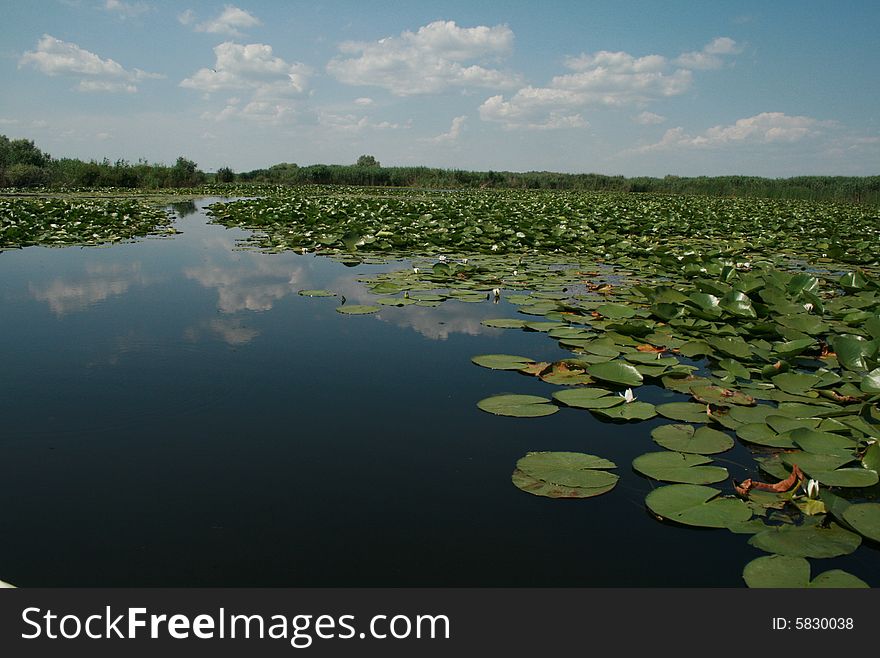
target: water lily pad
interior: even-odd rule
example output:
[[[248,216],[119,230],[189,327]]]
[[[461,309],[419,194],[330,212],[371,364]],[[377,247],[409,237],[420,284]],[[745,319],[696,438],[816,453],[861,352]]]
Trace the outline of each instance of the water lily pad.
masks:
[[[880,503],[860,503],[853,504],[846,508],[842,514],[843,520],[859,533],[868,538],[876,542],[880,542]]]
[[[612,319],[624,319],[634,317],[636,314],[635,310],[631,307],[619,304],[602,304],[596,308],[596,311],[603,316]]]
[[[838,455],[842,457],[847,456],[852,456],[853,452],[857,446],[856,442],[846,437],[826,432],[822,432],[805,428],[791,430],[790,435],[793,441],[803,450],[817,454]]]
[[[809,472],[809,476],[828,486],[837,487],[849,487],[860,488],[873,486],[878,483],[878,475],[876,471],[860,468],[842,468],[831,470],[813,470]]]
[[[774,430],[764,423],[747,423],[736,428],[736,433],[738,437],[744,441],[758,445],[779,448],[794,448],[795,445],[791,438],[789,433],[778,434]]]
[[[299,290],[297,294],[301,296],[314,297],[331,297],[336,296],[336,293],[328,290]]]
[[[485,319],[480,322],[485,326],[496,328],[515,328],[522,329],[526,323],[525,321],[517,319],[499,318],[494,319]]]
[[[880,368],[876,368],[870,372],[861,379],[860,387],[863,392],[873,394],[880,393]]]
[[[798,526],[786,525],[774,527],[757,534],[749,540],[749,544],[767,552],[796,557],[827,558],[850,554],[856,550],[861,543],[861,537],[833,523],[827,528],[814,525],[806,525]]]
[[[707,423],[710,419],[707,413],[706,405],[687,402],[672,402],[658,405],[656,409],[659,414],[669,419],[690,422],[703,423]]]
[[[495,415],[526,418],[527,417],[538,417],[550,415],[558,411],[559,407],[550,403],[550,399],[532,395],[507,394],[489,397],[478,402],[477,406],[482,410]]]
[[[587,367],[588,374],[598,379],[627,386],[637,386],[642,383],[643,377],[634,366],[622,361],[615,360],[602,363],[593,364]]]
[[[566,452],[531,452],[517,462],[517,467],[512,476],[512,480],[515,486],[531,494],[553,498],[588,498],[606,493],[615,487],[620,477],[606,470],[617,467],[614,463],[599,457],[582,453]]]
[[[370,314],[374,313],[380,310],[380,307],[371,305],[344,305],[336,308],[336,311],[343,314],[359,315]]]
[[[815,386],[821,381],[820,377],[812,374],[788,372],[777,375],[772,378],[774,385],[783,391],[793,394],[801,394],[809,390]]]
[[[783,555],[771,555],[757,558],[746,565],[743,571],[743,577],[748,587],[753,588],[866,588],[870,586],[860,579],[842,570],[831,570],[824,572],[811,581],[810,576],[810,566],[807,560],[801,557],[794,557]]]
[[[632,465],[635,470],[653,479],[667,482],[697,484],[711,484],[727,479],[728,473],[725,468],[714,466],[706,466],[713,461],[703,455],[664,451],[647,453],[635,458]]]
[[[690,391],[697,400],[706,403],[710,403],[714,405],[725,406],[737,405],[752,406],[756,404],[755,398],[740,391],[732,389],[711,385],[694,385],[690,387]]]
[[[693,425],[669,424],[656,427],[652,432],[652,437],[656,443],[669,450],[686,453],[703,454],[714,454],[724,452],[732,448],[735,444],[734,440],[723,432],[705,426],[695,429]]]
[[[611,395],[611,391],[599,388],[587,387],[581,387],[553,392],[553,398],[567,406],[585,409],[596,409],[613,407],[624,403],[624,399],[617,395]]]
[[[592,455],[574,452],[531,452],[517,462],[517,469],[535,478],[556,484],[572,487],[602,487],[616,483],[620,477],[610,472],[606,469],[616,468],[616,464],[606,459]]]
[[[532,363],[535,363],[533,359],[526,357],[514,355],[500,354],[487,354],[472,357],[472,362],[482,367],[497,370],[519,370]]]
[[[745,522],[751,517],[752,512],[744,502],[736,498],[721,497],[719,490],[701,485],[685,484],[673,484],[656,488],[645,497],[646,505],[656,515],[666,519],[687,525],[703,527],[723,528],[733,524]]]
[[[647,420],[656,416],[656,409],[654,405],[646,402],[636,401],[635,402],[627,403],[606,408],[595,408],[591,410],[596,414],[608,418],[616,420]]]

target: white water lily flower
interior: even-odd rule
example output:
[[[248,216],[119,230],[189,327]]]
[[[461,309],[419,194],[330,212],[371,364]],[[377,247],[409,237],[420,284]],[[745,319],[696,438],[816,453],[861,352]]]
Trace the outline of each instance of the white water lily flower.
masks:
[[[809,313],[813,312],[814,306],[812,303],[805,303],[803,306],[805,310]]]
[[[421,271],[420,270],[418,267],[414,267],[412,268],[414,273],[417,274]]]
[[[441,263],[442,262],[446,261],[446,256],[444,255],[440,255],[438,259]]]
[[[818,498],[819,494],[819,482],[814,479],[810,479],[806,486],[806,491],[808,498],[813,499]]]
[[[513,270],[513,276],[517,276],[518,274],[518,270]]]
[[[494,251],[498,251],[499,248],[497,244],[493,244],[491,247],[491,250]]]
[[[499,299],[501,295],[501,291],[500,288],[495,288],[492,290],[492,294],[495,300]]]
[[[631,388],[627,388],[625,392],[617,394],[624,399],[625,403],[631,403],[637,399],[633,392]]]

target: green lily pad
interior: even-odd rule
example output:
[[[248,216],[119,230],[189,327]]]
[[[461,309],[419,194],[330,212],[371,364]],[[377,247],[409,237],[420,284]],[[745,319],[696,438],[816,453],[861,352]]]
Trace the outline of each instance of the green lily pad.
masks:
[[[861,390],[866,393],[873,394],[880,393],[880,368],[876,368],[862,378],[860,385]]]
[[[622,361],[615,360],[602,363],[593,364],[587,367],[587,373],[597,379],[627,386],[637,386],[642,383],[643,377],[634,366]]]
[[[646,505],[656,515],[666,519],[687,525],[702,527],[722,528],[738,523],[747,522],[753,513],[743,501],[734,498],[720,497],[721,492],[716,489],[700,485],[686,484],[673,484],[657,488],[646,496]]]
[[[301,296],[314,297],[329,297],[336,296],[336,293],[328,290],[299,290],[297,294]]]
[[[647,453],[635,458],[632,465],[635,470],[653,479],[668,482],[694,484],[710,484],[723,481],[729,476],[725,468],[714,466],[706,466],[713,461],[703,455],[664,451]]]
[[[690,391],[697,400],[702,402],[720,406],[730,406],[735,405],[752,406],[756,403],[753,397],[735,389],[730,389],[712,385],[694,385],[690,387]]]
[[[791,430],[790,435],[795,444],[805,451],[817,454],[836,455],[843,457],[852,455],[857,446],[856,442],[846,437],[826,432],[822,432],[805,428]]]
[[[360,315],[371,314],[380,310],[379,306],[367,305],[345,305],[336,308],[336,311],[343,314]]]
[[[619,304],[602,304],[596,308],[596,311],[603,316],[613,320],[631,318],[635,316],[636,314],[635,310],[631,307]]]
[[[553,498],[588,498],[606,493],[615,487],[620,477],[606,470],[617,466],[612,462],[592,455],[570,452],[531,452],[517,462],[517,467],[512,476],[512,480],[515,486],[531,494]]]
[[[772,377],[773,384],[782,391],[793,394],[802,394],[817,385],[822,379],[818,376],[810,374],[787,372]]]
[[[695,429],[693,425],[669,424],[656,427],[652,432],[652,437],[656,443],[669,450],[686,453],[703,454],[714,454],[724,452],[730,449],[735,445],[735,441],[725,433],[705,426]]]
[[[526,357],[502,354],[488,354],[471,357],[472,362],[482,367],[497,370],[519,370],[528,365],[534,363],[533,359]]]
[[[689,422],[706,423],[710,420],[705,405],[687,402],[672,402],[658,405],[656,409],[659,414],[669,419]]]
[[[478,402],[477,406],[482,410],[495,415],[526,418],[547,416],[557,412],[559,407],[550,403],[550,399],[532,395],[507,394],[489,397]]]
[[[612,407],[624,403],[624,399],[617,395],[611,395],[611,391],[599,388],[587,387],[580,387],[561,391],[553,392],[553,398],[567,406],[585,409],[595,409]]]
[[[837,487],[852,487],[857,488],[870,487],[878,483],[880,480],[876,471],[860,468],[840,468],[832,470],[813,470],[809,472],[809,476],[828,486]]]
[[[747,423],[736,428],[736,434],[741,440],[758,445],[779,448],[794,448],[795,445],[791,438],[789,433],[778,434],[774,430],[764,423]]]
[[[876,542],[880,543],[880,503],[859,503],[850,505],[842,512],[843,520],[859,533],[868,538]]]
[[[828,528],[812,525],[795,526],[787,525],[770,528],[755,535],[749,540],[749,544],[767,552],[796,557],[827,558],[850,554],[858,548],[861,542],[859,535],[848,531],[832,522]]]
[[[495,319],[485,319],[480,322],[485,326],[496,328],[516,328],[521,329],[525,326],[526,322],[522,320],[503,318],[497,318]]]
[[[603,408],[595,408],[591,410],[596,414],[608,418],[616,420],[646,420],[656,416],[656,409],[654,405],[646,402],[637,401],[615,406]]]
[[[860,579],[844,571],[838,570],[832,570],[824,572],[811,581],[810,576],[810,566],[807,560],[801,557],[794,557],[783,555],[771,555],[757,558],[746,565],[743,571],[743,577],[748,587],[753,588],[866,588],[870,586]]]

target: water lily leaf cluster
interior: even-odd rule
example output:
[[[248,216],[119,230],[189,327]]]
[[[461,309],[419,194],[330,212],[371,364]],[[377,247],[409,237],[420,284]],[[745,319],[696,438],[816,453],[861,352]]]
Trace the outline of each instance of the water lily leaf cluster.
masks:
[[[87,198],[8,197],[0,199],[0,250],[38,245],[47,246],[94,245],[126,241],[150,235],[166,235],[178,232],[172,227],[172,216],[166,211],[147,202],[133,198],[104,197]]]

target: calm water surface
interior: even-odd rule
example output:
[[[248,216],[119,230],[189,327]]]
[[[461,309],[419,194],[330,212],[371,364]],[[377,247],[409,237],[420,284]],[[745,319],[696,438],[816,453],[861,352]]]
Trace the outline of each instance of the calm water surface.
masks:
[[[0,253],[0,419],[0,578],[22,586],[398,586],[411,585],[460,586],[740,586],[742,566],[763,553],[747,546],[747,536],[660,524],[647,513],[642,500],[653,485],[628,466],[635,456],[656,448],[648,433],[660,420],[627,425],[604,424],[585,411],[564,409],[550,418],[515,419],[490,416],[476,409],[477,400],[500,392],[551,394],[552,386],[514,373],[488,371],[470,364],[474,354],[503,352],[552,360],[568,355],[543,334],[487,329],[480,319],[515,316],[512,305],[448,301],[436,308],[389,308],[368,317],[335,313],[339,300],[300,297],[299,289],[330,288],[357,304],[372,300],[357,278],[401,265],[348,267],[325,258],[236,250],[244,232],[208,225],[201,210],[178,220],[181,235],[104,248],[27,249]],[[520,492],[509,480],[516,461],[530,450],[573,450],[614,459],[622,479],[615,490],[601,498],[579,501],[543,499]],[[848,558],[814,561],[814,572],[843,567],[874,585],[880,585],[878,550],[864,547]],[[749,453],[739,446],[718,459],[738,480],[753,474]],[[643,387],[640,398],[656,402],[673,399],[668,393]]]

